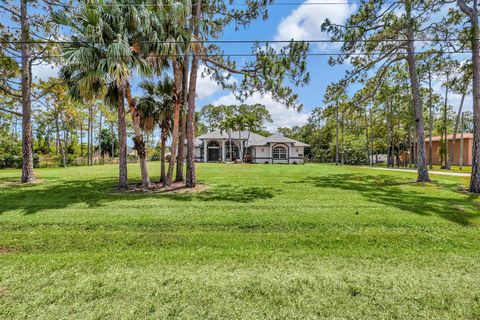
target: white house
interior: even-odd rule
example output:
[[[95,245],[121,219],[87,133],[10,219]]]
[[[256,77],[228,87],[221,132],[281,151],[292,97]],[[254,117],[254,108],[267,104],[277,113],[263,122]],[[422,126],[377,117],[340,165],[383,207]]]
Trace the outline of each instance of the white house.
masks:
[[[227,133],[229,132],[214,131],[198,137],[196,141],[196,148],[195,153],[197,162],[221,162],[239,159],[240,154],[244,154],[244,158],[247,162],[260,163],[302,164],[304,161],[304,149],[310,145],[279,135],[274,135],[267,137],[245,131]]]

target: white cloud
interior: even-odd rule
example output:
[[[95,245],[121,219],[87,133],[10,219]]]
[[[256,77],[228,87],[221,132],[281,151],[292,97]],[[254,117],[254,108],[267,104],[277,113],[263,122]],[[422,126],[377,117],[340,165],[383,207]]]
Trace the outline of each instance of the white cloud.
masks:
[[[455,112],[458,112],[462,96],[461,94],[455,93],[450,90],[448,96],[448,104],[452,107]],[[442,85],[442,81],[435,81],[432,86],[433,92],[440,95],[441,99],[441,104],[443,108],[445,93],[445,89]],[[473,97],[470,91],[470,93],[466,95],[463,106],[462,111],[472,111],[473,103]]]
[[[271,114],[273,123],[265,123],[267,130],[274,132],[276,131],[278,127],[290,127],[298,125],[300,126],[306,123],[309,115],[303,112],[299,112],[292,109],[288,109],[282,104],[273,100],[271,95],[267,94],[263,95],[255,94],[254,95],[246,99],[245,103],[250,104],[259,103],[265,105]],[[213,102],[214,105],[224,104],[226,105],[237,104],[241,104],[232,93],[220,97],[220,98]]]
[[[52,77],[58,77],[59,70],[60,70],[59,66],[52,64],[47,63],[43,63],[41,64],[32,66],[32,76],[34,81],[41,81],[39,80],[46,81]]]
[[[210,76],[206,74],[207,67],[203,65],[199,67],[197,75],[197,84],[196,88],[197,98],[202,99],[211,96],[224,89],[214,80]]]
[[[309,5],[306,3],[314,3],[318,0],[308,0],[290,13],[290,15],[282,19],[277,29],[277,32],[274,38],[276,40],[325,40],[329,39],[328,35],[321,31],[321,25],[327,18],[332,22],[338,24],[343,24],[356,8],[355,4],[350,5],[346,2],[341,4],[336,0],[323,0],[323,2],[331,2],[336,4],[334,5]],[[316,45],[317,49],[326,49],[329,45],[331,48],[331,44],[325,44],[317,43]]]

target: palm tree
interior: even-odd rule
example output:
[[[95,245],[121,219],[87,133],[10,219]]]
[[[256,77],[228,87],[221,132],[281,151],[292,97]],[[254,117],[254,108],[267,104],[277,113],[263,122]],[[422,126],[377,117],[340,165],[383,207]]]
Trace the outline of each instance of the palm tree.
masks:
[[[166,142],[172,131],[173,121],[173,82],[170,78],[166,77],[164,79],[156,83],[147,81],[143,81],[140,86],[148,95],[139,99],[139,108],[146,113],[152,115],[150,118],[154,120],[161,128],[160,144],[161,150],[161,154],[160,158],[161,162],[161,167],[160,182],[164,183],[166,178],[165,161],[165,154]]]
[[[262,123],[258,116],[257,116],[253,113],[248,113],[244,115],[244,123],[245,127],[248,131],[247,141],[246,144],[246,148],[248,148],[249,147],[248,142],[249,144],[250,135],[252,131],[256,131],[262,128]]]
[[[153,65],[163,66],[167,57],[170,60],[173,73],[173,81],[174,85],[173,96],[174,105],[173,114],[172,141],[172,147],[167,174],[164,183],[165,187],[171,185],[177,152],[179,136],[179,127],[181,103],[182,103],[183,77],[184,55],[188,50],[191,37],[191,32],[187,31],[188,18],[191,14],[191,3],[187,0],[165,0],[158,6],[152,6],[153,13],[156,14],[149,21],[150,26],[148,30],[152,32],[148,35],[147,49],[149,62]]]
[[[229,141],[229,148],[230,160],[232,163],[233,159],[233,148],[231,134],[234,129],[235,131],[236,124],[233,118],[228,118],[226,119],[221,121],[219,125],[220,132],[223,134],[223,132],[227,132],[228,133]]]
[[[246,127],[246,120],[243,114],[236,114],[232,119],[232,120],[234,124],[234,128],[238,131],[240,148],[239,153],[240,162],[244,163],[243,162],[243,144],[241,140],[241,135],[242,131],[244,131]]]
[[[57,23],[72,28],[71,42],[63,51],[64,63],[61,69],[61,75],[68,85],[70,94],[77,99],[88,100],[104,97],[105,101],[111,105],[115,105],[117,109],[119,152],[119,179],[118,188],[123,189],[128,188],[127,167],[127,155],[125,109],[124,103],[125,95],[129,95],[129,107],[133,108],[129,82],[132,69],[136,68],[141,73],[148,73],[148,65],[131,43],[129,28],[133,29],[138,22],[144,20],[134,6],[124,6],[116,1],[99,2],[101,1],[82,0],[76,12],[67,16],[64,12],[56,13],[54,17]],[[142,169],[142,176],[146,173]]]

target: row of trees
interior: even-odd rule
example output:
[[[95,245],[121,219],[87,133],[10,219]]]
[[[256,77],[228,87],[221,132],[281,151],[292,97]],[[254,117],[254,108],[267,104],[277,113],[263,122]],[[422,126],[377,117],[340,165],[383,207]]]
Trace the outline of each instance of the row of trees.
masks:
[[[151,129],[151,125],[160,123],[163,131],[167,129],[155,110],[148,109],[154,103],[156,109],[162,109],[158,94],[149,91],[144,98],[135,98],[132,94],[133,75],[163,81],[173,74],[170,97],[172,122],[170,126],[172,145],[171,155],[163,182],[167,186],[172,183],[175,160],[182,164],[184,137],[187,141],[187,160],[186,183],[188,187],[195,187],[195,117],[196,81],[200,62],[206,66],[208,75],[233,92],[240,98],[246,98],[255,92],[270,93],[276,100],[284,102],[288,107],[301,107],[298,98],[288,84],[304,85],[309,79],[305,61],[308,44],[292,42],[278,52],[270,48],[252,47],[253,60],[241,66],[227,58],[222,57],[220,47],[210,44],[208,40],[217,38],[224,28],[232,24],[241,27],[260,17],[267,19],[267,1],[250,1],[241,8],[231,6],[225,1],[197,1],[167,0],[163,1],[135,0],[106,1],[88,0],[77,1],[75,7],[64,1],[38,1],[22,0],[19,7],[8,1],[0,6],[0,10],[12,16],[12,24],[18,21],[18,28],[12,29],[2,25],[0,33],[6,45],[1,47],[2,66],[12,64],[11,73],[1,80],[2,97],[7,97],[12,103],[2,110],[11,113],[15,112],[15,104],[21,105],[22,111],[17,113],[22,119],[22,182],[34,181],[33,163],[32,110],[32,99],[39,100],[32,90],[32,63],[57,62],[61,64],[61,76],[68,89],[69,95],[78,105],[89,105],[101,101],[115,110],[119,158],[119,189],[127,188],[127,129],[126,112],[130,112],[133,131],[133,140],[139,157],[143,186],[149,185],[150,181],[146,163],[145,141],[144,134]],[[183,180],[183,165],[177,165],[177,181]],[[229,81],[232,74],[240,75],[238,81]]]
[[[418,169],[418,182],[430,182],[425,145],[425,104],[432,106],[433,97],[431,86],[431,68],[435,66],[433,59],[445,60],[445,53],[462,53],[466,49],[471,50],[471,57],[465,61],[465,71],[459,85],[462,95],[466,95],[468,83],[472,84],[474,129],[473,165],[470,186],[470,191],[480,193],[480,71],[478,9],[477,0],[469,1],[459,0],[455,1],[433,0],[424,1],[414,0],[393,1],[393,2],[370,0],[361,3],[358,9],[347,21],[345,25],[334,24],[328,20],[323,24],[322,29],[330,33],[333,41],[342,41],[341,55],[330,60],[331,65],[346,63],[347,59],[351,66],[342,80],[332,85],[327,92],[325,99],[327,103],[340,103],[343,99],[348,85],[355,83],[363,84],[363,88],[357,91],[352,100],[354,106],[365,109],[368,105],[380,103],[390,109],[399,85],[408,90],[402,92],[398,99],[400,104],[404,98],[409,107],[410,119],[414,127],[416,164]],[[450,86],[450,75],[456,68],[441,60],[446,77],[446,84],[444,121],[447,121],[448,92]],[[426,69],[430,92],[422,95],[422,68]],[[416,46],[427,43],[432,52],[419,55]],[[427,103],[424,96],[430,97]],[[438,15],[445,17],[437,20]],[[445,159],[448,168],[449,159]],[[395,90],[391,91],[392,84]]]
[[[250,1],[240,8],[223,1],[206,2],[131,0],[112,1],[82,0],[73,8],[65,1],[21,0],[19,7],[7,0],[0,6],[0,10],[11,15],[13,23],[18,22],[17,30],[3,25],[0,30],[4,45],[0,49],[2,67],[9,71],[1,78],[2,110],[22,118],[22,182],[33,181],[32,103],[42,99],[42,95],[32,91],[32,64],[57,59],[62,65],[61,75],[73,100],[85,105],[100,100],[115,110],[119,155],[119,188],[127,188],[126,145],[127,131],[126,110],[132,116],[133,140],[139,156],[143,185],[149,184],[145,153],[145,123],[159,123],[142,111],[143,105],[132,94],[133,74],[161,80],[172,74],[171,113],[172,117],[171,132],[173,147],[164,181],[165,186],[172,183],[175,161],[182,161],[184,136],[187,141],[187,163],[186,184],[190,187],[195,185],[194,153],[196,81],[200,62],[205,65],[207,74],[242,100],[255,92],[267,93],[288,107],[300,108],[297,96],[289,85],[302,86],[310,81],[305,62],[308,46],[305,42],[293,42],[279,50],[270,46],[253,45],[252,52],[254,59],[239,66],[221,53],[220,48],[208,41],[218,37],[224,28],[232,24],[241,27],[260,17],[267,18],[268,1]],[[378,107],[390,115],[396,107],[411,120],[401,124],[389,115],[384,124],[391,145],[395,139],[392,128],[399,126],[414,142],[419,182],[429,181],[425,144],[425,129],[433,130],[433,105],[436,98],[432,89],[432,78],[438,62],[445,77],[445,91],[442,135],[447,135],[448,93],[455,90],[465,96],[470,83],[473,97],[474,154],[470,191],[480,192],[480,86],[478,1],[415,0],[380,1],[363,1],[344,25],[337,25],[327,20],[321,28],[332,35],[332,40],[342,42],[341,54],[329,61],[333,65],[348,62],[351,67],[342,80],[330,86],[324,98],[336,120],[336,133],[339,129],[339,119],[344,117],[346,104],[350,113],[361,114],[366,118]],[[447,59],[446,53],[458,54],[465,51],[472,54],[456,67],[454,59]],[[345,97],[351,83],[363,86],[350,100]],[[177,180],[183,180],[183,166],[177,166]],[[449,167],[449,155],[445,152],[444,166]],[[427,127],[425,109],[429,110],[429,122]],[[463,78],[453,75],[463,69]],[[231,75],[237,75],[241,78],[231,82]],[[15,104],[21,105],[21,112],[15,111]],[[61,45],[50,39],[62,39]],[[417,49],[418,45],[424,50],[420,55]],[[432,52],[423,52],[427,46]],[[33,7],[35,14],[28,13]]]

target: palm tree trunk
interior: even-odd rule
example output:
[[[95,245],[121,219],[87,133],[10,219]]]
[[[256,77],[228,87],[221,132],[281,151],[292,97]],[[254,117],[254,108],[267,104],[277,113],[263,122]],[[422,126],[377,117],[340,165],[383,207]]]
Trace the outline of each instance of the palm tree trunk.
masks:
[[[21,0],[20,2],[21,38],[21,62],[22,66],[21,71],[21,93],[22,115],[22,173],[21,182],[24,183],[35,182],[33,163],[32,111],[31,106],[31,72],[29,34],[29,27],[27,9],[28,0]]]
[[[150,184],[150,179],[149,179],[146,155],[147,152],[144,138],[142,133],[141,124],[141,115],[136,107],[136,103],[131,94],[130,84],[127,82],[125,89],[126,96],[132,118],[132,120],[134,131],[134,136],[133,140],[134,144],[134,147],[138,154],[141,173],[142,183],[142,187],[148,187]]]
[[[241,140],[241,131],[239,128],[239,147],[240,145],[239,152],[239,157],[240,163],[243,163],[243,144]]]
[[[195,108],[196,88],[196,84],[198,68],[198,56],[193,52],[192,64],[190,74],[188,93],[188,105],[186,125],[187,133],[187,163],[186,186],[193,189],[196,185],[195,151]],[[199,24],[201,17],[201,5],[202,1],[197,0],[195,1],[194,28],[194,36],[198,39],[200,34]]]
[[[118,189],[127,189],[128,187],[127,157],[127,145],[125,113],[124,96],[124,92],[122,88],[117,88],[118,92],[117,101],[117,115],[118,127],[119,153],[119,174]]]
[[[414,108],[415,121],[417,136],[417,169],[418,173],[417,182],[430,182],[427,165],[426,166],[425,147],[424,122],[420,87],[416,63],[414,41],[413,20],[411,16],[411,5],[410,1],[406,1],[406,8],[407,18],[410,20],[407,27],[407,62],[409,71],[409,75],[413,99],[412,104]]]
[[[174,84],[174,111],[173,118],[172,141],[171,156],[170,156],[167,174],[164,184],[164,186],[170,186],[172,183],[173,173],[177,152],[178,141],[179,133],[179,122],[181,103],[181,90],[182,85],[181,70],[177,61],[174,58],[173,62]]]
[[[229,144],[230,158],[230,162],[233,162],[233,148],[231,136],[231,131],[230,129],[228,134],[229,136]]]
[[[182,111],[181,113],[179,123],[179,137],[177,150],[177,156],[176,163],[177,161],[176,170],[176,175],[175,182],[183,182],[184,180],[183,169],[183,162],[185,157],[184,153],[185,145],[186,132],[185,130],[186,120],[185,116]]]
[[[176,182],[181,182],[185,181],[183,172],[185,153],[186,125],[186,116],[185,111],[187,110],[188,86],[188,57],[185,55],[184,60],[182,67],[182,105],[180,118],[178,150],[176,172]]]
[[[447,165],[448,169],[450,169],[454,156],[455,144],[456,140],[456,136],[458,129],[462,112],[464,101],[466,95],[465,91],[462,95],[460,104],[455,123],[453,134],[452,145],[451,143],[450,153],[447,161]]]
[[[160,179],[160,183],[164,183],[166,178],[165,159],[165,152],[167,136],[167,132],[164,126],[162,124],[161,135],[161,152],[160,156],[161,168]]]

